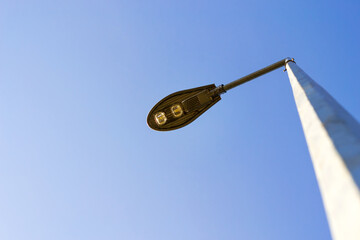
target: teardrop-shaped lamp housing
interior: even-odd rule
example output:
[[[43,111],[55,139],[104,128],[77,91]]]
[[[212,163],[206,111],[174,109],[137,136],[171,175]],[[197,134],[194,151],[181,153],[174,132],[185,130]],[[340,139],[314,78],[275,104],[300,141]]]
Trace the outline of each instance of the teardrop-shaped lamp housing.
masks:
[[[147,120],[149,127],[155,130],[162,131],[168,131],[177,129],[186,126],[197,118],[221,99],[220,94],[215,94],[211,91],[216,88],[215,84],[214,84],[204,86],[181,91],[171,94],[164,98],[155,105],[151,110],[148,115]]]

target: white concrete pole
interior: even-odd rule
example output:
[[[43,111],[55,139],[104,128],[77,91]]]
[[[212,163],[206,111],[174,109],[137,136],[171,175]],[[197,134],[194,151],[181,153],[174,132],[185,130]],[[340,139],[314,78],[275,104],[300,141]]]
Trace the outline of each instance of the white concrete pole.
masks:
[[[360,234],[360,125],[345,109],[320,86],[309,77],[302,69],[292,62],[287,62],[286,67],[292,88],[296,104],[309,150],[318,182],[333,239],[350,240],[360,240]]]

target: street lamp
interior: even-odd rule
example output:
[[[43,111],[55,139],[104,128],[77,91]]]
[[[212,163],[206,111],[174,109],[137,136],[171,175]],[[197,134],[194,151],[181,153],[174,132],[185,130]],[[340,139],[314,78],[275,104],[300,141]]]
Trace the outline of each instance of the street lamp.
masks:
[[[189,124],[215,104],[222,99],[220,95],[233,88],[251,80],[285,65],[290,61],[294,61],[294,59],[286,58],[275,63],[225,85],[220,85],[217,87],[213,84],[172,93],[158,102],[150,111],[147,118],[147,122],[150,128],[160,131],[168,131],[177,129],[185,126]]]
[[[299,115],[319,186],[333,239],[360,240],[360,124],[328,93],[298,66],[294,63],[294,59],[286,58],[271,65],[225,85],[221,85],[217,87],[213,84],[177,92],[166,97],[156,104],[148,114],[147,122],[151,129],[162,131],[168,131],[183,127],[192,122],[221,99],[220,95],[233,88],[278,68],[284,66],[287,71]]]

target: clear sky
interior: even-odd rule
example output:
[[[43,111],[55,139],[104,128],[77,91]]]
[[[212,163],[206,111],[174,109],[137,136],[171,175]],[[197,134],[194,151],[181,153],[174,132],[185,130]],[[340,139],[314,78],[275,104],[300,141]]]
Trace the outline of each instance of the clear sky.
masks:
[[[172,132],[156,132],[147,127],[146,118],[149,111],[160,99],[173,92],[209,84],[225,84],[286,57],[294,57],[298,65],[340,102],[356,119],[360,119],[359,69],[360,49],[360,4],[358,0],[320,1],[160,0],[147,1],[131,0],[64,0],[0,1],[0,240],[71,240],[86,239],[153,240],[330,239],[330,234],[321,198],[287,75],[280,69],[226,93],[216,105],[189,126]]]

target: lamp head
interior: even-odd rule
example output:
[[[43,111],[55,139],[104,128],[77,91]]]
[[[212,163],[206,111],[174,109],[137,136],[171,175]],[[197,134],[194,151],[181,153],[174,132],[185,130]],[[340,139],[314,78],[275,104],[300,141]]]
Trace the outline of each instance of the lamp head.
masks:
[[[163,131],[168,131],[177,129],[186,126],[197,118],[221,99],[220,95],[215,85],[214,84],[204,86],[181,91],[171,94],[159,101],[151,110],[148,115],[147,120],[148,126],[154,130]]]

